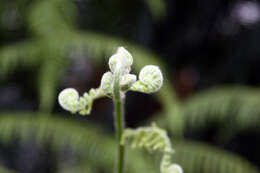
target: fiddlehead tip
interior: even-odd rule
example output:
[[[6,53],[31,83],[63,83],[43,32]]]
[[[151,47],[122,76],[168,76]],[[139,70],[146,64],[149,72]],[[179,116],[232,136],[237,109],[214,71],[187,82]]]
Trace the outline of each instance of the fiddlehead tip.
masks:
[[[131,54],[124,48],[123,47],[119,47],[116,53],[110,57],[109,62],[110,71],[114,73],[116,69],[116,66],[119,66],[121,70],[122,74],[127,74],[131,71],[131,67],[133,63],[133,59]]]
[[[120,47],[117,49],[117,53],[122,55],[124,58],[125,56],[126,62],[130,67],[133,63],[133,58],[131,54],[130,55],[130,51],[129,53],[124,47]]]
[[[67,88],[60,92],[59,96],[58,97],[59,104],[60,104],[62,108],[73,113],[75,113],[83,109],[87,104],[87,103],[84,98],[80,98],[78,92],[73,88]]]
[[[132,74],[126,74],[122,76],[120,82],[120,86],[122,90],[128,90],[136,81],[136,77],[137,79],[136,75]]]
[[[104,92],[105,93],[109,94],[112,93],[112,88],[113,74],[111,72],[108,72],[104,73],[101,80],[101,84],[100,87]]]
[[[167,169],[167,173],[183,173],[183,170],[181,166],[177,164],[171,164]]]
[[[73,113],[77,113],[77,112],[82,115],[85,115],[90,114],[94,100],[105,96],[104,92],[103,90],[99,88],[90,90],[89,93],[84,93],[82,97],[80,97],[77,91],[78,90],[76,90],[72,88],[67,88],[60,92],[59,96],[58,97],[59,104],[60,104],[62,108]]]
[[[163,83],[163,76],[161,71],[158,66],[152,65],[148,65],[144,67],[143,67],[139,74],[139,81],[135,82],[131,88],[131,90],[147,93],[152,93],[157,91],[162,87]]]

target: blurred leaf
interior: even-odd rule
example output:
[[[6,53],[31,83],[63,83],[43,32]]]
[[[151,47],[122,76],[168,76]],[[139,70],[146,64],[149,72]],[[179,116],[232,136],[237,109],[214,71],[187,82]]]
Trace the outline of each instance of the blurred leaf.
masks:
[[[3,173],[15,173],[15,171],[8,169],[4,167],[0,166],[0,172]]]
[[[260,93],[258,88],[235,86],[228,86],[224,87],[220,87],[207,90],[196,94],[185,102],[183,106],[184,110],[184,115],[185,123],[188,128],[194,129],[200,129],[205,128],[214,124],[220,126],[227,124],[226,128],[232,129],[238,131],[246,129],[253,129],[258,130],[260,119]]]
[[[0,113],[0,140],[7,144],[11,142],[14,137],[24,141],[31,139],[33,135],[40,146],[42,146],[46,144],[56,152],[65,147],[69,147],[83,158],[87,162],[82,162],[83,164],[90,165],[92,169],[104,168],[106,171],[113,172],[114,164],[114,158],[116,151],[116,143],[112,136],[111,136],[99,127],[89,123],[76,123],[72,120],[68,121],[65,117],[59,118],[55,116],[49,116],[41,114],[25,113],[24,114],[18,113]],[[140,152],[128,152],[127,169],[129,172],[142,173],[145,171],[152,172],[156,172],[153,165],[152,165],[145,160]],[[79,164],[80,167],[74,169],[82,169],[82,165]]]
[[[102,168],[109,172],[113,171],[114,157],[116,150],[115,140],[106,132],[96,125],[88,123],[77,123],[64,117],[48,116],[40,114],[24,113],[0,113],[0,140],[8,144],[14,137],[23,141],[34,138],[41,147],[46,144],[53,149],[52,150],[57,152],[64,147],[70,147],[81,156],[82,160],[75,165],[71,165],[65,170],[85,170],[97,170]],[[233,172],[240,173],[244,172],[257,173],[257,169],[247,161],[236,155],[207,145],[186,141],[173,140],[173,146],[176,151],[172,158],[178,163],[184,167],[185,172],[190,173],[219,173],[217,172],[226,173]],[[140,152],[134,152],[128,148],[127,172],[143,173],[144,172],[158,172],[155,166],[157,166],[158,162],[153,161],[153,157],[147,153],[144,155]]]
[[[242,158],[235,154],[219,149],[215,147],[203,144],[197,142],[183,141],[176,141],[172,143],[177,153],[173,155],[173,159],[183,167],[185,173],[232,173],[230,172],[239,173],[258,173],[259,171],[255,166],[251,164],[246,160]]]

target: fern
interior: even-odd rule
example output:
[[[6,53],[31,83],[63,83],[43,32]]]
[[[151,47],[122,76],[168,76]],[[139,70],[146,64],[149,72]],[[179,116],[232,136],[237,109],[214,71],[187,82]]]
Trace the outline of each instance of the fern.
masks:
[[[29,11],[28,18],[28,22],[30,29],[36,36],[41,37],[53,37],[55,38],[57,34],[60,35],[65,35],[67,31],[73,30],[74,21],[76,21],[75,18],[75,8],[74,4],[70,1],[66,0],[65,1],[59,0],[44,0],[46,1],[41,1],[33,3]]]
[[[259,103],[260,94],[259,89],[255,88],[247,87],[243,87],[228,86],[224,87],[221,87],[210,89],[195,95],[184,103],[184,115],[185,123],[189,128],[194,129],[200,128],[205,128],[213,123],[219,125],[228,124],[232,123],[232,127],[226,127],[232,129],[238,132],[242,130],[251,129],[257,129],[260,121],[260,101]]]
[[[125,130],[121,140],[121,144],[125,146],[125,143],[130,143],[133,148],[139,147],[140,148],[144,148],[151,152],[155,151],[159,151],[163,153],[162,161],[161,162],[160,169],[161,173],[183,173],[182,169],[179,165],[171,163],[171,156],[173,152],[173,151],[170,140],[165,130],[159,128],[156,124],[152,124],[152,127],[142,127],[134,130],[132,129],[127,129]]]
[[[55,98],[56,94],[55,88],[57,88],[60,78],[61,80],[61,75],[64,74],[65,68],[64,62],[59,62],[56,58],[60,56],[58,54],[56,57],[51,60],[48,60],[42,63],[41,67],[39,71],[38,78],[38,87],[39,99],[40,103],[39,108],[40,111],[47,111],[45,112],[52,110],[52,108],[56,100]]]
[[[71,120],[63,120],[65,119],[52,116],[47,118],[48,115],[39,114],[35,115],[31,113],[17,114],[20,116],[15,116],[15,114],[1,113],[0,119],[0,140],[7,144],[11,142],[14,137],[16,137],[22,141],[25,141],[32,138],[33,135],[37,143],[41,146],[48,144],[54,151],[58,151],[62,148],[69,146],[83,158],[88,162],[76,165],[74,169],[83,169],[82,164],[91,165],[89,168],[95,170],[101,167],[105,169],[109,172],[113,172],[113,166],[114,162],[113,159],[116,150],[114,141],[112,137],[98,127],[93,126],[93,124],[81,125],[77,123],[72,123]],[[146,162],[141,153],[133,153],[128,153],[129,158],[126,164],[127,168],[127,172],[141,173],[145,170],[151,172],[155,172],[154,168],[151,164]]]
[[[18,65],[20,66],[33,67],[38,64],[39,64],[40,59],[39,58],[39,53],[42,48],[40,47],[39,42],[31,40],[32,41],[27,40],[29,41],[25,41],[6,46],[2,47],[0,51],[0,65],[1,69],[0,76],[2,79],[6,77],[9,74],[14,71],[14,70]]]
[[[246,173],[244,172],[253,173],[257,173],[260,171],[256,167],[252,165],[246,160],[236,155],[223,150],[212,147],[208,145],[187,141],[179,141],[173,142],[173,145],[176,150],[175,157],[172,157],[174,161],[182,165],[185,173],[228,173],[232,172],[239,173]]]
[[[7,144],[11,142],[14,136],[22,141],[25,141],[32,138],[32,135],[41,147],[45,144],[47,144],[56,152],[62,148],[70,146],[73,150],[81,155],[82,160],[86,160],[86,162],[79,161],[69,169],[84,172],[89,169],[94,171],[98,170],[102,167],[108,172],[112,172],[113,162],[112,156],[113,158],[115,152],[114,143],[110,135],[105,132],[97,126],[89,123],[82,125],[71,120],[68,120],[54,116],[38,115],[31,113],[18,114],[12,113],[0,113],[0,141],[4,142]],[[202,144],[186,141],[173,141],[173,146],[176,150],[173,159],[176,162],[182,165],[185,173],[219,173],[217,172],[226,173],[234,172],[238,173],[243,172],[254,173],[258,173],[259,171],[247,161],[234,154]],[[127,161],[127,172],[142,173],[148,171],[154,173],[159,171],[153,166],[157,166],[151,160],[151,158],[147,158],[140,153],[132,151],[128,153],[129,158]],[[63,171],[68,172],[68,168],[64,167],[58,172]]]
[[[132,43],[113,37],[104,34],[89,32],[85,32],[83,33],[76,33],[72,35],[70,39],[71,47],[78,53],[82,55],[85,51],[92,56],[90,56],[95,62],[100,64],[100,57],[104,56],[109,57],[112,53],[118,46],[123,45],[134,52],[132,56],[136,57],[133,65],[134,70],[138,71],[144,66],[148,64],[155,64],[161,67],[162,70],[166,69],[166,65],[160,61],[158,56],[143,48],[139,48]],[[173,90],[170,83],[167,79],[168,79],[167,75],[166,75],[162,89],[157,93],[155,94],[159,100],[163,107],[162,113],[170,124],[169,124],[168,128],[170,128],[173,133],[180,135],[182,132],[183,124],[181,116],[182,115],[181,106],[174,91]],[[166,71],[162,73],[167,74]]]

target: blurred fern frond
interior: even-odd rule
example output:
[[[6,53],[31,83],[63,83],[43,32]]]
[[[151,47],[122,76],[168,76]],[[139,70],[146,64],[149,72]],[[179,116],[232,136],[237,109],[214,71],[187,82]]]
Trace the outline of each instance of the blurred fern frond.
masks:
[[[114,162],[114,154],[116,153],[115,142],[111,136],[99,127],[89,123],[84,124],[74,123],[64,118],[65,117],[60,118],[53,116],[46,118],[46,115],[29,113],[20,114],[10,113],[0,113],[0,139],[3,143],[8,144],[15,138],[25,142],[33,137],[40,146],[47,144],[54,151],[59,151],[63,148],[68,146],[82,158],[87,161],[81,164],[76,164],[75,170],[83,169],[82,165],[91,165],[90,168],[94,170],[101,167],[105,169],[109,172],[113,172]],[[129,158],[127,161],[127,169],[129,172],[142,173],[144,170],[150,172],[155,172],[153,165],[145,160],[140,152],[132,153],[128,153]]]
[[[236,129],[237,131],[245,129],[260,129],[258,128],[260,121],[260,91],[258,88],[246,87],[227,86],[225,87],[220,87],[207,90],[199,93],[195,95],[186,101],[183,106],[184,110],[184,120],[186,124],[189,128],[194,129],[201,128],[209,126],[213,124],[218,126],[227,124],[229,129]]]
[[[0,141],[6,143],[12,142],[12,138],[20,139],[20,141],[25,141],[33,137],[40,146],[47,144],[54,151],[60,151],[60,149],[68,146],[81,155],[81,159],[83,160],[72,166],[71,170],[75,171],[83,172],[87,170],[91,170],[95,171],[103,168],[112,173],[114,161],[112,159],[116,151],[113,138],[107,133],[97,126],[89,123],[81,123],[71,122],[72,120],[67,120],[63,117],[50,116],[38,115],[31,113],[18,114],[14,113],[0,113]],[[255,167],[245,160],[233,154],[211,147],[197,143],[193,143],[186,141],[174,141],[173,145],[176,150],[173,160],[183,166],[186,173],[219,173],[217,172],[225,173],[234,172],[238,173],[243,172],[254,173],[258,173],[258,171]],[[156,164],[153,164],[151,156],[150,159],[141,153],[132,151],[128,153],[127,168],[127,172],[133,172],[138,173],[149,172],[154,173],[160,171],[156,169]],[[66,172],[69,169],[62,169]]]
[[[1,67],[0,75],[0,79],[6,78],[7,75],[14,71],[17,67],[18,66],[25,66],[32,67],[39,63],[40,58],[39,55],[39,51],[43,48],[37,44],[39,43],[35,40],[36,41],[31,40],[33,41],[27,40],[29,41],[25,41],[2,47],[1,46],[0,55],[0,69]]]
[[[220,149],[203,144],[184,140],[185,141],[177,141],[173,142],[173,145],[176,150],[173,160],[181,165],[184,169],[184,173],[232,173],[230,172],[238,173],[242,173],[246,172],[251,173],[259,173],[259,170],[255,166],[251,164],[246,160],[236,155]]]
[[[9,169],[2,166],[0,166],[0,172],[3,173],[15,173],[15,171]]]

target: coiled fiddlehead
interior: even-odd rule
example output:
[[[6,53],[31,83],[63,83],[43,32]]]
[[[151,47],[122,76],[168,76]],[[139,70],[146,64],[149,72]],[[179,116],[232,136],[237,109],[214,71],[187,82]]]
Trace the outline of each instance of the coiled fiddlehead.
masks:
[[[135,129],[127,129],[125,130],[121,140],[121,145],[125,145],[126,143],[130,144],[132,148],[144,148],[151,152],[156,151],[163,153],[163,157],[161,162],[160,169],[161,173],[181,173],[183,172],[181,167],[177,164],[172,164],[171,161],[171,155],[172,155],[174,151],[172,148],[171,143],[167,134],[166,131],[160,128],[154,123],[153,123],[151,127],[143,127]]]
[[[132,64],[133,64],[133,60],[132,56],[125,48],[121,47],[119,47],[116,53],[110,57],[109,61],[109,65],[111,72],[115,73],[114,72],[116,71],[116,67],[119,66],[120,66],[122,75],[130,73]]]
[[[152,93],[158,91],[161,87],[163,83],[163,76],[159,67],[152,65],[148,65],[144,67],[143,67],[140,72],[139,75],[139,80],[135,83],[132,85],[131,90],[136,91],[147,93]]]
[[[78,90],[76,90],[72,88],[68,88],[66,89],[65,89],[59,94],[58,99],[59,103],[62,107],[64,109],[74,114],[76,113],[80,113],[81,115],[85,115],[90,113],[92,108],[92,105],[94,100],[105,96],[105,94],[103,90],[98,88],[99,89],[92,89],[88,92],[90,93],[84,93],[83,96],[80,97],[77,91]]]

